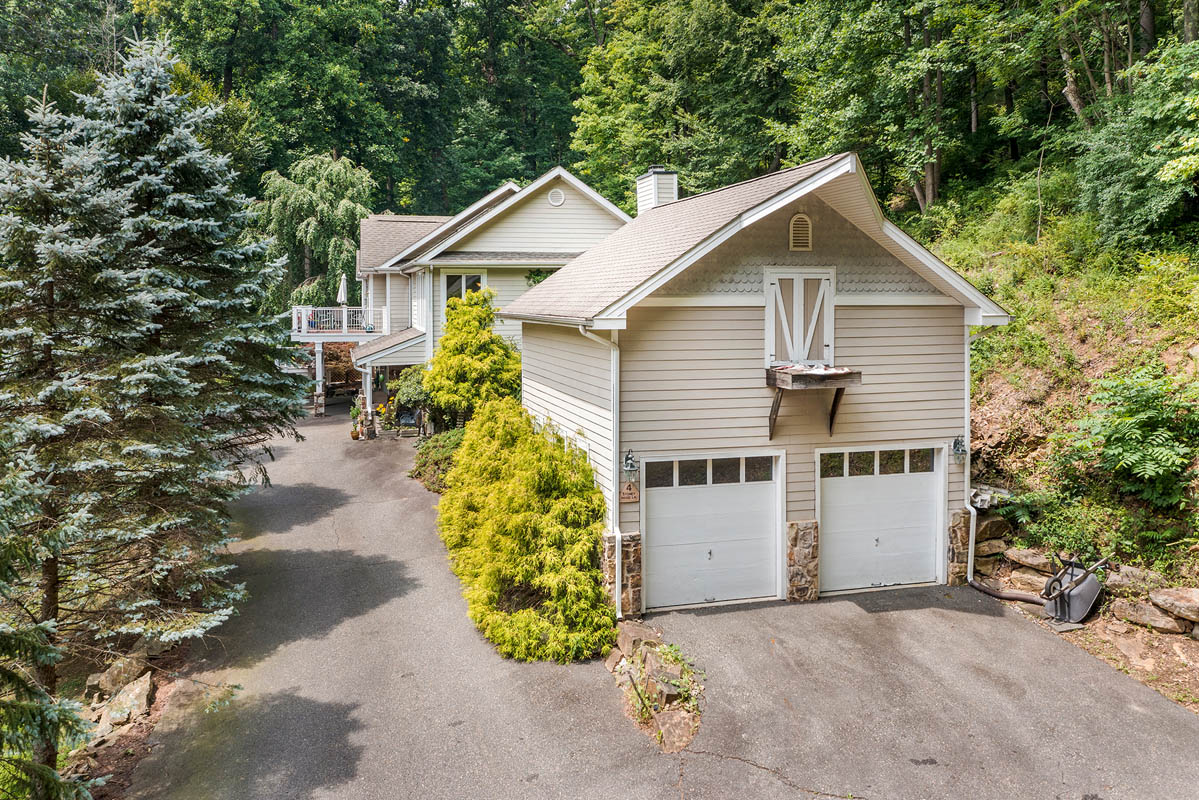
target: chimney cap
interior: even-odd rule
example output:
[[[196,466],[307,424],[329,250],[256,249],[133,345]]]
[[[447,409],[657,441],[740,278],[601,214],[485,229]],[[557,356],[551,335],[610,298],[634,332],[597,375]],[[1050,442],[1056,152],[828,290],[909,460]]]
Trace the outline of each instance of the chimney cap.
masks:
[[[664,165],[658,164],[653,164],[648,167],[646,172],[640,177],[644,177],[655,174],[669,174],[674,175],[678,172],[667,169]]]

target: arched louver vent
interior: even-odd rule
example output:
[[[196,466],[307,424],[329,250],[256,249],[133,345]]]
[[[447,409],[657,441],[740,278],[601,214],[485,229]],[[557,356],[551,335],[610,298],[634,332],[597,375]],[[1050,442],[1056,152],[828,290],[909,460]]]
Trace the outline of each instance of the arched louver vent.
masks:
[[[789,250],[794,251],[810,251],[812,247],[812,228],[810,218],[804,214],[795,214],[790,222]]]

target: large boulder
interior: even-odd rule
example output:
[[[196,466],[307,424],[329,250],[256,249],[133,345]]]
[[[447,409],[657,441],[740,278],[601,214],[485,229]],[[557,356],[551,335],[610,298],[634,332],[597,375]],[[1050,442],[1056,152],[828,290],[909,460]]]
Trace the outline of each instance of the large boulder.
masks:
[[[1006,559],[1020,565],[1047,574],[1052,574],[1056,572],[1049,557],[1035,550],[1019,548],[1010,548],[1003,552]]]
[[[1009,548],[1005,539],[991,539],[984,541],[977,541],[975,549],[976,557],[985,557],[997,555],[1002,553]]]
[[[1044,574],[1028,569],[1018,568],[1013,570],[1009,578],[1012,587],[1019,591],[1028,592],[1034,594],[1038,594],[1044,589],[1047,578]]]
[[[145,659],[137,655],[130,655],[118,659],[101,675],[97,683],[100,692],[105,696],[112,696],[136,678],[145,668]]]
[[[975,542],[1008,538],[1012,535],[1012,528],[1009,522],[998,514],[988,513],[979,515],[975,532]]]
[[[1150,603],[1135,601],[1119,598],[1112,603],[1111,609],[1114,616],[1136,624],[1143,625],[1164,633],[1186,633],[1191,630],[1192,622],[1178,619],[1162,611]]]
[[[143,658],[149,658],[157,656],[171,649],[175,645],[172,643],[166,643],[157,638],[153,638],[146,636],[142,636],[135,643],[130,651],[130,656],[140,656]]]
[[[148,671],[140,677],[127,685],[108,701],[103,717],[113,725],[120,725],[135,719],[148,712],[153,698],[153,684],[151,678],[151,673]]]
[[[1199,622],[1199,588],[1191,588],[1179,587],[1159,589],[1150,592],[1150,600],[1158,607],[1175,616],[1194,622]]]
[[[997,556],[992,557],[980,557],[975,559],[975,569],[976,573],[987,576],[994,575],[1001,563],[1001,559]]]
[[[1116,570],[1109,571],[1106,577],[1105,586],[1108,590],[1116,594],[1128,596],[1144,595],[1152,590],[1167,586],[1168,581],[1164,575],[1154,571],[1131,566],[1123,566]]]

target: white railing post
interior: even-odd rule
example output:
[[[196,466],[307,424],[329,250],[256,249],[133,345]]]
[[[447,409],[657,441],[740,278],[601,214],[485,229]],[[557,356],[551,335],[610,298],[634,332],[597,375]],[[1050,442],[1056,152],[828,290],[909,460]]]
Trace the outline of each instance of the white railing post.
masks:
[[[342,327],[342,333],[344,334],[348,332],[348,309],[343,305],[340,309],[341,313],[342,321],[341,329]]]
[[[382,326],[384,334],[390,334],[390,319],[389,308],[385,307],[382,310]]]

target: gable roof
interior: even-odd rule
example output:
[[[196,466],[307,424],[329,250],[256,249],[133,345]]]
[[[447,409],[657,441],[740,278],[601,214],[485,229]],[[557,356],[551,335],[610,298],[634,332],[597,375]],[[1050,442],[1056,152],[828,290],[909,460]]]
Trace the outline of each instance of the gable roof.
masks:
[[[570,172],[559,165],[553,168],[516,193],[508,195],[482,212],[473,216],[456,227],[452,232],[426,247],[412,261],[419,263],[426,263],[479,228],[498,217],[514,206],[523,201],[554,180],[561,180],[571,186],[622,223],[628,223],[631,218],[624,212]]]
[[[360,221],[360,245],[358,253],[358,268],[363,269],[376,269],[395,254],[412,245],[449,221],[449,216],[432,216],[373,214]]]
[[[505,307],[499,317],[622,328],[626,310],[740,230],[772,214],[798,198],[823,187],[837,190],[822,198],[916,272],[963,305],[977,309],[978,324],[1006,323],[1006,313],[949,267],[884,218],[855,153],[841,153],[649,209]]]
[[[513,181],[508,181],[454,216],[443,219],[441,224],[429,230],[420,238],[406,245],[379,265],[383,269],[394,267],[407,259],[416,251],[442,241],[478,216],[485,213],[508,197],[519,192],[520,188]]]
[[[412,326],[403,330],[392,333],[353,347],[350,352],[351,358],[358,365],[371,361],[378,357],[388,354],[393,351],[417,344],[418,339],[423,340],[425,332]]]

